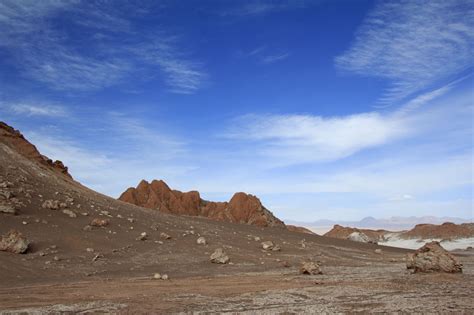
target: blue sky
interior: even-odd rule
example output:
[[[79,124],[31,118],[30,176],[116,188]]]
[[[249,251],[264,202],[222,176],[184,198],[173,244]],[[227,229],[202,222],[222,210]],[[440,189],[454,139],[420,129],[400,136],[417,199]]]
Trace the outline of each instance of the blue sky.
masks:
[[[56,1],[0,0],[0,119],[19,129],[47,156],[64,161],[77,180],[98,191],[116,197],[129,186],[134,186],[142,179],[163,179],[178,190],[199,190],[205,199],[226,200],[237,190],[258,195],[267,207],[284,219],[311,221],[319,219],[351,220],[369,216],[380,217],[422,215],[473,217],[473,79],[474,6],[468,1],[169,1]]]

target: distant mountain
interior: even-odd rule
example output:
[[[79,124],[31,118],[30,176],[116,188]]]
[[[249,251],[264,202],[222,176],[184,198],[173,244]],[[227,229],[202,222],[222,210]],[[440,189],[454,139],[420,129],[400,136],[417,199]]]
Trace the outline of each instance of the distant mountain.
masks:
[[[359,221],[337,221],[324,219],[312,222],[300,222],[288,220],[284,221],[288,224],[294,224],[311,228],[335,226],[336,224],[358,228],[363,228],[382,229],[395,231],[412,229],[419,224],[441,224],[445,222],[451,222],[456,224],[469,223],[474,222],[471,220],[455,217],[442,217],[428,216],[418,217],[412,216],[408,217],[394,216],[390,218],[377,219],[373,217],[366,217]]]

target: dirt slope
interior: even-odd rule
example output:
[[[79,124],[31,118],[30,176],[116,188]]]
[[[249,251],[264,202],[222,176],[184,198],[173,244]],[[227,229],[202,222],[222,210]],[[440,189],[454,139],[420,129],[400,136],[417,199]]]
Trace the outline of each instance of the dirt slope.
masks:
[[[257,197],[252,195],[241,192],[236,193],[229,202],[215,202],[202,200],[198,191],[183,192],[176,190],[171,190],[167,184],[161,180],[153,180],[150,184],[143,179],[136,188],[128,188],[119,198],[119,200],[150,209],[155,209],[163,212],[184,215],[206,217],[213,220],[230,222],[235,223],[244,223],[263,227],[268,226],[278,226],[283,227],[284,223],[273,215],[269,210],[265,208]]]

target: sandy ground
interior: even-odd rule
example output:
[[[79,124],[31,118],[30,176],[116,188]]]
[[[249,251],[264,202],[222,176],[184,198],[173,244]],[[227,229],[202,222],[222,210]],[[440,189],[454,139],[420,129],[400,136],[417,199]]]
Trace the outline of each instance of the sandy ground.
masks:
[[[444,274],[412,275],[404,270],[404,264],[381,265],[377,264],[364,267],[324,267],[324,275],[314,276],[301,276],[293,268],[283,272],[275,271],[208,277],[191,277],[183,279],[173,279],[166,281],[143,278],[105,279],[98,281],[83,281],[75,283],[60,283],[0,289],[0,304],[4,310],[0,314],[20,314],[24,312],[35,314],[63,311],[71,311],[76,313],[107,312],[127,314],[136,313],[157,313],[161,314],[184,313],[279,314],[311,314],[325,312],[333,313],[342,312],[415,312],[429,313],[452,312],[470,314],[474,313],[474,305],[471,295],[474,289],[474,264],[471,256],[462,258],[466,268],[464,274]]]

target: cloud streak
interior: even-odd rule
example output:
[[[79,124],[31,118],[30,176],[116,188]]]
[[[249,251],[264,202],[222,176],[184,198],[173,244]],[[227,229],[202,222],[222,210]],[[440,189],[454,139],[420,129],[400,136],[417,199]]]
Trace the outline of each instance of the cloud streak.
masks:
[[[398,101],[466,70],[471,67],[474,38],[474,6],[468,1],[387,1],[379,3],[367,17],[356,33],[355,40],[349,49],[335,59],[336,66],[341,69],[362,75],[380,77],[390,80],[391,85],[380,100],[380,104],[387,104]]]
[[[0,47],[9,52],[16,65],[26,77],[42,83],[55,90],[82,91],[98,90],[122,83],[125,78],[133,77],[138,80],[155,77],[158,71],[172,93],[192,94],[202,88],[207,80],[207,75],[202,65],[181,53],[178,42],[162,30],[144,35],[134,27],[130,17],[101,2],[57,1],[14,1],[6,0],[0,3]],[[133,6],[124,11],[130,14],[138,9]]]

